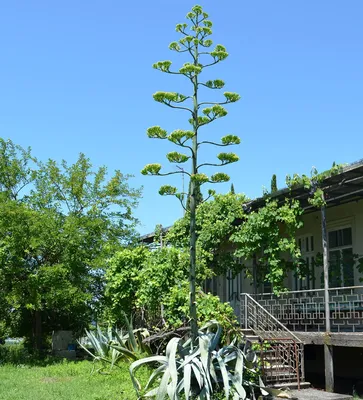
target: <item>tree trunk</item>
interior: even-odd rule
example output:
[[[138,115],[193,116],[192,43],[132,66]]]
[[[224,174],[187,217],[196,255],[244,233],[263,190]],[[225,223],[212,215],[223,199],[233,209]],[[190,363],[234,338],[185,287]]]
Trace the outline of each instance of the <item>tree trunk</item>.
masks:
[[[39,352],[41,352],[42,348],[42,326],[41,311],[37,309],[34,313],[33,320],[33,348]]]

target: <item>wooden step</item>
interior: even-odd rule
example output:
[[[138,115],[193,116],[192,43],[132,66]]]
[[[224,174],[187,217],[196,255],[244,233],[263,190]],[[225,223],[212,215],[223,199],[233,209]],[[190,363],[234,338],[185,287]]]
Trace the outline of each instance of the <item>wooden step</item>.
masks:
[[[277,383],[269,385],[270,387],[282,389],[292,389],[290,390],[298,389],[298,383],[295,381],[293,382]],[[306,389],[310,387],[311,386],[310,382],[300,382],[300,389]]]
[[[255,335],[254,331],[251,329],[243,329],[241,330],[244,335],[244,336]]]
[[[259,336],[255,335],[247,335],[249,336],[245,336],[246,340],[247,340],[253,343],[259,342],[259,338],[260,340]]]

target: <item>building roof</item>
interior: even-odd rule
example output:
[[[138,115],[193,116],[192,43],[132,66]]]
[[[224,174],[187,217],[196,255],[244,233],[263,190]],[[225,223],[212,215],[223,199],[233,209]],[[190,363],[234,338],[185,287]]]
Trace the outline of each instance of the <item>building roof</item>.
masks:
[[[322,183],[321,187],[324,191],[327,207],[330,207],[361,199],[363,198],[363,159],[343,167],[341,172],[335,175],[325,178]],[[315,207],[308,202],[311,193],[301,185],[293,188],[285,188],[276,192],[268,197],[276,200],[280,203],[284,202],[286,198],[292,198],[298,200],[306,213],[316,211]],[[246,206],[252,210],[256,210],[264,205],[266,201],[266,197],[260,197],[248,203]]]

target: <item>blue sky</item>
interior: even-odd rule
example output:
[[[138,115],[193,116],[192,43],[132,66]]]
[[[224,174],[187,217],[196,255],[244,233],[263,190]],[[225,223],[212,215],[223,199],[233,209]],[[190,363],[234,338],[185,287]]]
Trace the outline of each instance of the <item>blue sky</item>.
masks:
[[[171,59],[177,67],[185,61],[180,55],[168,50],[168,43],[179,38],[174,29],[177,22],[184,22],[184,16],[196,2],[188,0],[178,1],[162,0],[131,2],[104,0],[100,1],[66,0],[55,2],[44,0],[14,1],[1,3],[0,24],[0,135],[24,146],[30,145],[38,158],[75,161],[79,152],[84,152],[96,166],[106,164],[110,170],[118,169],[136,176],[129,182],[136,187],[144,185],[143,197],[135,214],[141,219],[140,233],[153,231],[156,224],[169,225],[183,213],[176,199],[160,197],[157,192],[160,185],[169,183],[182,185],[181,179],[143,177],[139,172],[146,163],[161,162],[166,166],[165,153],[174,149],[171,144],[148,139],[145,132],[149,126],[159,125],[168,130],[188,127],[185,114],[170,109],[153,101],[152,94],[159,90],[189,92],[188,82],[180,77],[170,76],[151,69],[154,61]],[[242,99],[228,108],[229,115],[201,133],[207,139],[217,140],[227,133],[238,134],[243,141],[236,151],[242,160],[224,169],[229,174],[236,190],[254,198],[262,193],[262,185],[269,186],[272,173],[277,173],[280,188],[287,173],[308,173],[313,165],[322,170],[330,167],[332,162],[350,162],[363,158],[363,2],[359,0],[294,0],[228,0],[199,2],[209,14],[214,24],[212,40],[226,46],[230,55],[227,60],[210,70],[209,77],[225,79],[226,90],[240,92]],[[217,150],[204,148],[200,159],[212,160]],[[230,183],[213,187],[222,193],[229,191]],[[216,93],[204,92],[205,99],[217,100]]]

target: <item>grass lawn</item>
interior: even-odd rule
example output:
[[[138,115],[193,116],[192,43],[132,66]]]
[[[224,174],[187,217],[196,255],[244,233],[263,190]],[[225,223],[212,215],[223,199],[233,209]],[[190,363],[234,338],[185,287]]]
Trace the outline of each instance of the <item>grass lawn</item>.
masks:
[[[92,400],[135,400],[136,396],[129,375],[128,368],[128,364],[121,364],[121,368],[115,368],[110,375],[102,375],[96,372],[91,375],[92,367],[92,363],[88,361],[70,362],[63,361],[59,363],[53,363],[45,366],[15,365],[8,364],[0,366],[0,400],[79,400],[83,399]]]

